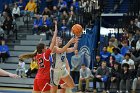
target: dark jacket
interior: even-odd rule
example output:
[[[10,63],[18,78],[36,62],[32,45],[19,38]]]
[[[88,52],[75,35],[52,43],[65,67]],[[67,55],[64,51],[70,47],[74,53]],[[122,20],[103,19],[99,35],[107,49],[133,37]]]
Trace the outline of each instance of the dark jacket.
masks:
[[[110,77],[122,78],[121,77],[121,70],[118,68],[117,70],[114,68],[111,69]]]
[[[98,68],[96,74],[97,75],[101,75],[102,77],[107,76],[109,76],[109,72],[110,72],[108,67],[104,68],[104,70],[101,66],[99,67]]]
[[[137,75],[135,76],[140,77],[140,66],[137,70]]]
[[[128,68],[128,70],[125,74],[123,69],[122,71],[121,74],[121,79],[126,80],[131,79],[131,72]]]

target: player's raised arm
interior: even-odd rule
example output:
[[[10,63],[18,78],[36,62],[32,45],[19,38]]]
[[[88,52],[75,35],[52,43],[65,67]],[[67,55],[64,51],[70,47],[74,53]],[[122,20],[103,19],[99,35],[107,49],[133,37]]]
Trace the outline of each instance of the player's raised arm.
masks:
[[[67,48],[67,51],[65,52],[69,53],[74,52],[76,49],[77,51],[78,45],[78,41],[76,41],[73,47]],[[77,39],[79,38],[77,37],[76,37]]]
[[[58,48],[56,49],[56,53],[61,53],[66,52],[69,47],[72,43],[74,43],[78,42],[79,39],[77,38],[71,38],[67,44],[63,47],[62,48]]]
[[[57,33],[58,32],[57,25],[57,21],[55,21],[55,29],[53,37],[49,48],[51,50],[53,50],[54,45],[55,47]]]

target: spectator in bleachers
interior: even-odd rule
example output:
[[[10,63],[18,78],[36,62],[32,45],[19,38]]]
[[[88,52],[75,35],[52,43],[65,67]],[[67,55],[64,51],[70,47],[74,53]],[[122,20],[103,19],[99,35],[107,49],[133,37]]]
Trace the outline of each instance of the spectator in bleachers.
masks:
[[[50,18],[51,14],[51,12],[46,6],[42,14],[43,15],[48,15]]]
[[[113,46],[116,47],[118,47],[118,41],[115,36],[115,34],[112,34],[110,40],[111,41]]]
[[[134,24],[133,20],[131,20],[129,25],[128,28],[128,32],[131,33],[135,34],[136,25]]]
[[[117,91],[115,92],[119,93],[119,89],[121,77],[121,64],[117,62],[114,62],[114,66],[112,67],[111,68],[110,76],[109,76],[107,84],[107,88],[108,92],[106,93],[109,93],[110,88],[111,86],[110,87],[111,83],[116,83],[117,87]]]
[[[136,50],[140,52],[140,36],[136,44]]]
[[[48,36],[49,35],[51,34],[51,30],[50,32],[52,25],[52,23],[50,17],[49,19],[49,15],[44,15],[43,18],[43,22],[42,31],[45,35],[46,32]]]
[[[18,4],[17,4],[20,9],[20,14],[21,16],[24,15],[24,11],[26,4],[23,0],[19,0]]]
[[[18,76],[25,78],[25,63],[23,59],[19,59],[18,67],[17,67],[16,71]]]
[[[10,16],[8,17],[12,18],[12,13],[10,9],[8,4],[5,4],[2,12],[3,12],[3,16],[5,17]]]
[[[91,71],[88,67],[84,66],[86,65],[84,64],[81,65],[80,73],[79,84],[78,85],[79,93],[82,89],[82,85],[85,81],[86,85],[86,88],[85,86],[86,92],[89,92],[89,81],[91,78],[92,76],[93,78]]]
[[[123,68],[121,75],[120,88],[120,92],[118,93],[124,93],[122,92],[124,85],[126,89],[125,93],[129,93],[130,89],[130,83],[131,77],[131,73],[129,69],[129,64],[125,63],[122,65],[122,70]]]
[[[67,2],[63,0],[59,0],[58,5],[59,9],[61,12],[66,11],[67,11]]]
[[[76,23],[76,14],[75,16],[74,11],[70,11],[68,21],[67,23],[70,28]]]
[[[114,67],[114,64],[116,60],[114,56],[111,55],[109,59],[109,67]]]
[[[129,52],[130,48],[128,45],[127,41],[125,40],[126,41],[122,41],[122,47],[120,51],[120,52],[123,56],[127,53]]]
[[[105,92],[106,93],[107,87],[107,80],[109,76],[109,68],[107,67],[107,63],[104,61],[102,61],[102,63],[100,67],[98,67],[95,75],[93,79],[93,90],[94,88],[93,92],[96,93],[97,93],[96,88],[96,82],[103,82],[104,84],[104,88],[103,93]]]
[[[74,11],[77,15],[78,13],[80,8],[79,3],[79,1],[75,0],[73,0],[72,6],[73,6],[75,11]]]
[[[52,12],[51,15],[52,18],[57,18],[57,20],[60,16],[59,10],[58,10],[57,6],[53,6],[53,10],[50,12]]]
[[[1,41],[0,50],[0,60],[2,63],[6,63],[5,62],[8,57],[10,57],[9,49],[7,45],[5,44],[5,40],[3,40]]]
[[[96,61],[94,63],[94,68],[96,68],[97,69],[100,65],[101,67],[101,59],[99,55],[96,55]]]
[[[33,33],[34,35],[39,34],[40,34],[40,30],[42,29],[43,23],[42,18],[41,20],[39,13],[38,15],[37,13],[36,18],[34,21],[33,29]]]
[[[109,39],[109,43],[107,47],[107,50],[109,53],[113,53],[113,50],[114,46],[112,41],[110,40]]]
[[[35,58],[36,57],[32,58],[30,65],[30,67],[26,73],[27,77],[32,77],[33,72],[35,74],[36,74],[38,70],[38,65],[35,59]]]
[[[138,66],[136,78],[133,80],[132,87],[132,92],[130,93],[136,93],[136,91],[137,83],[140,82],[140,64],[139,62]]]
[[[140,28],[140,22],[138,18],[135,18],[134,24],[139,28]]]
[[[29,14],[32,18],[35,12],[36,14],[36,8],[37,8],[35,3],[34,0],[30,0],[27,4],[25,8],[25,15],[29,13]]]
[[[9,36],[10,32],[12,29],[12,24],[13,20],[7,15],[7,12],[5,16],[6,16],[6,17],[3,23],[2,25],[1,23],[1,28],[3,29],[7,36]]]
[[[113,53],[111,55],[115,57],[116,61],[117,62],[122,63],[123,57],[124,56],[120,54],[120,50],[118,48],[114,48],[113,51]]]
[[[62,19],[62,23],[60,25],[60,32],[61,30],[64,34],[66,30],[67,32],[68,27],[67,26],[66,20],[64,19]]]
[[[69,16],[68,15],[66,11],[63,11],[60,17],[62,21],[63,19],[67,21],[65,22],[67,22]]]
[[[109,65],[109,57],[112,55],[107,51],[107,47],[103,47],[103,49],[100,53],[101,60],[107,62],[107,65]]]
[[[129,64],[129,69],[132,69],[130,70],[135,69],[135,65],[133,60],[131,58],[131,54],[130,53],[126,53],[124,57],[124,60],[122,61],[122,65],[125,63]]]
[[[81,65],[81,57],[78,53],[78,50],[75,50],[75,56],[74,54],[71,58],[71,67],[72,65],[71,71],[71,75],[75,83],[75,84],[79,82],[76,81],[79,80],[80,73],[79,73]]]
[[[137,28],[136,31],[134,38],[134,42],[137,42],[140,37],[140,28]]]
[[[14,19],[17,19],[20,15],[20,9],[17,5],[15,2],[14,7],[12,11],[12,15]]]
[[[129,33],[128,42],[128,46],[132,47],[130,48],[135,48],[136,46],[136,44],[134,38],[134,34],[133,33]]]

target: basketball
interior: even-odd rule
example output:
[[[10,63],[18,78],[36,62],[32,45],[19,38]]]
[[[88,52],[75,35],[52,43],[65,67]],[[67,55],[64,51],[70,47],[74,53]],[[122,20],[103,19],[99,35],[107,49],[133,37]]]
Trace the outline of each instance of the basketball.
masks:
[[[74,25],[73,25],[71,30],[73,34],[77,36],[81,36],[83,29],[81,25],[80,24],[76,24]]]

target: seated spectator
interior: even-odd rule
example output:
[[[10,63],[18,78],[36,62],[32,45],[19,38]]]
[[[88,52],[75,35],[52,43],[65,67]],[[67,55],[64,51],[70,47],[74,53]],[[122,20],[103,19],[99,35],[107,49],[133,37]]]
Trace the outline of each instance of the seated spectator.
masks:
[[[36,8],[37,8],[35,3],[34,0],[30,0],[27,4],[25,8],[25,15],[28,14],[29,14],[32,18],[35,12],[36,12]]]
[[[139,51],[140,53],[140,36],[139,39],[136,44],[136,51]]]
[[[32,74],[35,73],[36,74],[38,70],[38,65],[35,59],[36,58],[32,58],[32,60],[30,64],[30,67],[26,73],[27,77],[32,77]]]
[[[96,61],[94,63],[94,68],[96,68],[96,69],[101,66],[101,59],[99,55],[96,56]]]
[[[49,36],[51,34],[50,30],[51,30],[52,23],[50,17],[49,19],[49,15],[44,15],[43,18],[43,24],[42,31],[43,33],[47,33]]]
[[[0,50],[0,61],[2,61],[4,64],[6,60],[10,55],[8,46],[6,45],[4,40],[1,41]],[[1,60],[1,59],[2,59],[3,60]]]
[[[114,56],[111,55],[109,59],[109,67],[114,67],[114,64],[116,60]]]
[[[58,6],[53,6],[53,10],[51,12],[51,17],[53,18],[57,18],[58,19],[60,15],[59,11],[57,7]]]
[[[112,34],[110,40],[109,41],[113,42],[111,43],[114,47],[118,47],[118,41],[116,37],[115,38],[115,34]],[[112,50],[112,52],[113,52],[113,51]]]
[[[136,91],[137,83],[140,82],[140,63],[139,63],[137,71],[137,73],[136,77],[133,81],[132,86],[132,92],[130,93],[136,93]]]
[[[78,49],[77,51],[76,49],[74,53],[76,54],[72,56],[71,59],[71,67],[72,65],[71,71],[71,75],[75,83],[79,83],[77,82],[75,82],[79,80],[79,77],[80,73],[79,73],[81,65],[81,57],[78,53]]]
[[[17,69],[16,68],[17,75],[23,78],[25,78],[25,64],[24,60],[20,59],[19,60],[19,61]]]
[[[140,20],[137,18],[135,18],[134,24],[139,28],[140,28]]]
[[[14,7],[12,11],[12,16],[15,18],[13,19],[17,19],[20,15],[20,8],[18,7],[16,3],[15,2]]]
[[[131,33],[135,34],[136,26],[137,25],[135,25],[133,20],[130,20],[130,24],[128,25],[128,29],[129,33]]]
[[[110,39],[109,44],[107,47],[107,51],[110,53],[113,53],[113,50],[114,46],[112,41]]]
[[[37,13],[36,18],[34,21],[33,29],[33,33],[34,35],[39,34],[40,34],[40,30],[42,29],[43,23],[42,18],[41,20],[39,13],[38,15]]]
[[[70,11],[68,21],[67,23],[70,28],[76,23],[76,14],[75,16],[74,11]]]
[[[103,47],[103,49],[100,53],[101,60],[107,62],[107,65],[109,65],[109,57],[112,55],[108,52],[107,51],[107,47]]]
[[[137,28],[136,31],[136,33],[134,37],[134,41],[137,42],[139,40],[140,36],[140,28]]]
[[[46,6],[42,14],[43,15],[48,15],[50,18],[51,12]]]
[[[1,28],[2,28],[8,37],[10,34],[11,29],[12,31],[12,23],[13,21],[7,14],[6,17],[3,23],[2,25],[1,23]]]
[[[131,58],[131,54],[130,53],[126,53],[124,57],[124,60],[122,61],[122,65],[125,63],[129,64],[129,69],[132,69],[130,70],[135,69],[135,65],[133,60]]]
[[[89,81],[91,78],[92,76],[93,78],[91,71],[88,67],[86,67],[84,63],[83,65],[82,63],[80,71],[80,75],[78,87],[79,91],[83,90],[82,89],[82,83],[85,82],[86,82],[86,92],[89,92]]]
[[[60,12],[67,11],[67,2],[63,0],[59,0],[58,5]]]
[[[122,42],[122,46],[123,45],[120,51],[120,52],[124,57],[125,54],[129,52],[130,48],[128,45],[126,40]]]
[[[66,20],[66,23],[68,21],[68,17],[69,17],[66,11],[63,11],[60,17],[61,20],[64,20],[62,19]]]
[[[94,88],[93,92],[96,93],[97,93],[96,88],[96,82],[103,82],[104,84],[104,88],[103,93],[105,92],[106,93],[107,87],[107,80],[109,76],[109,68],[107,67],[107,63],[104,61],[102,61],[102,63],[100,67],[98,67],[95,75],[93,79],[93,90]]]
[[[113,51],[112,56],[114,56],[116,60],[116,62],[122,63],[123,57],[124,56],[119,53],[121,51],[117,48],[113,48]]]
[[[75,0],[73,0],[72,6],[73,6],[75,11],[74,11],[77,15],[79,12],[80,6],[79,5],[79,1]]]
[[[119,89],[121,77],[121,68],[120,63],[116,62],[114,62],[114,66],[111,68],[111,72],[107,82],[107,91],[108,89],[107,93],[109,93],[111,83],[116,83],[117,87],[117,93],[119,93]]]
[[[63,19],[61,24],[60,25],[60,30],[58,31],[62,31],[64,34],[66,32],[68,28],[67,25],[66,21],[67,20]]]
[[[26,4],[23,0],[19,0],[18,4],[17,4],[20,9],[20,15],[24,15],[24,11]]]
[[[12,14],[8,4],[5,4],[2,12],[3,12],[3,14],[4,18],[8,16],[11,18],[12,18]],[[5,14],[6,14],[6,15],[5,16]]]
[[[121,75],[120,88],[120,92],[118,93],[123,93],[122,91],[124,86],[126,87],[126,92],[125,93],[129,93],[130,89],[130,85],[131,73],[129,70],[129,64],[125,63],[122,65],[122,70],[123,68]]]

